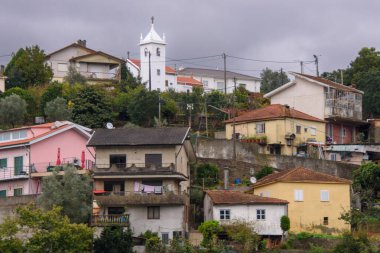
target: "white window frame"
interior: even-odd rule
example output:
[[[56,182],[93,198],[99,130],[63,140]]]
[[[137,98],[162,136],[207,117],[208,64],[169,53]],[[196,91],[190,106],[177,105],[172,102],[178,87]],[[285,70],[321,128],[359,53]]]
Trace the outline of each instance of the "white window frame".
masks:
[[[256,220],[261,221],[265,221],[266,219],[266,209],[256,209]]]
[[[296,202],[302,202],[304,201],[304,197],[303,190],[301,189],[295,189],[294,192],[294,197]]]
[[[332,161],[336,161],[337,157],[337,154],[335,153],[331,153],[330,156],[330,160]]]
[[[329,190],[320,190],[320,201],[323,202],[329,202]]]
[[[316,136],[316,131],[317,131],[316,127],[312,126],[311,128],[310,126],[310,133],[312,136]]]
[[[219,212],[219,216],[220,220],[230,220],[231,218],[231,213],[230,209],[220,209]]]
[[[62,72],[67,72],[68,70],[68,64],[66,63],[57,63],[57,71]]]
[[[265,122],[258,122],[260,123],[256,123],[256,134],[265,134]]]
[[[302,132],[302,126],[300,125],[296,125],[296,129],[296,134],[301,134]],[[298,130],[299,128],[299,131],[297,131]]]

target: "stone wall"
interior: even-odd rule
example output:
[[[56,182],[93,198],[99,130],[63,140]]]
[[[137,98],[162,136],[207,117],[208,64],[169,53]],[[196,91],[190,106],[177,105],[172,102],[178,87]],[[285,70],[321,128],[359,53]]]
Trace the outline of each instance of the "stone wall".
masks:
[[[0,198],[0,223],[2,223],[3,222],[5,217],[14,215],[15,214],[15,210],[18,206],[23,205],[25,205],[29,203],[35,203],[38,195],[23,195],[21,196],[16,196],[12,197]]]
[[[199,162],[211,162],[217,164],[220,168],[229,167],[231,168],[230,173],[231,178],[249,178],[255,171],[259,170],[264,166],[270,166],[279,170],[289,169],[302,166],[308,168],[321,172],[326,173],[348,179],[352,179],[352,171],[359,167],[356,165],[326,160],[288,156],[270,155],[258,154],[259,145],[255,143],[246,143],[236,142],[236,146],[237,162],[232,161],[233,147],[233,141],[229,140],[201,139],[198,139],[196,147],[196,152]]]

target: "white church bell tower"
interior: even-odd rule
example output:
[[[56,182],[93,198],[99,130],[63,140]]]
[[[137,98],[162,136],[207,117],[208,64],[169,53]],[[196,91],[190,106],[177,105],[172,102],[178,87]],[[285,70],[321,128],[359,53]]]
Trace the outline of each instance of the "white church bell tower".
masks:
[[[147,89],[155,90],[159,90],[161,91],[165,90],[165,67],[166,65],[165,60],[166,56],[165,49],[166,44],[165,39],[165,35],[161,38],[155,30],[154,27],[154,17],[151,17],[151,28],[148,34],[143,38],[141,34],[140,43],[140,49],[141,73],[142,82],[146,84]]]

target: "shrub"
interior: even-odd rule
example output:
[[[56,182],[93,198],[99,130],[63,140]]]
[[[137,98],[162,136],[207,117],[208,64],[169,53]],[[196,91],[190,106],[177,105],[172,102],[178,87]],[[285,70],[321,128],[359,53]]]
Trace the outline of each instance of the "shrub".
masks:
[[[257,248],[258,248],[260,241],[260,236],[256,233],[254,232],[252,224],[240,221],[237,221],[230,224],[226,225],[223,226],[224,230],[226,231],[229,238],[233,241],[235,246],[235,250],[239,252],[247,253],[252,252]]]
[[[130,229],[124,231],[122,227],[105,227],[101,233],[100,237],[94,240],[94,252],[97,253],[107,252],[114,253],[133,253],[132,233]]]
[[[342,242],[335,247],[333,251],[333,253],[345,253],[350,252],[354,253],[358,252],[363,253],[369,253],[373,252],[369,241],[366,235],[364,234],[359,234],[358,238],[356,238],[350,233],[345,233],[344,235],[343,233],[343,238]]]
[[[273,173],[274,172],[274,168],[273,168],[269,166],[266,166],[264,167],[259,171],[256,173],[255,174],[256,179],[260,179],[268,175]]]
[[[221,226],[220,226],[218,221],[210,220],[202,223],[198,228],[198,230],[202,233],[203,237],[203,240],[201,244],[202,246],[209,247],[211,246],[212,242],[216,237],[217,239],[217,234],[221,232],[222,230]]]
[[[203,182],[205,186],[213,186],[217,184],[218,183],[219,173],[219,167],[213,164],[205,163],[206,164],[201,164],[196,167],[196,171],[195,184],[199,185],[203,185]]]

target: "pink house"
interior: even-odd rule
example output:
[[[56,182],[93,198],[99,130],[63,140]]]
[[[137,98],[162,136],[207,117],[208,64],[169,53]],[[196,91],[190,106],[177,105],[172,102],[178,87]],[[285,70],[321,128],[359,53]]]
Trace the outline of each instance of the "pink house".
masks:
[[[91,168],[93,160],[93,150],[87,148],[86,144],[91,135],[91,129],[82,126],[68,121],[57,121],[57,122],[11,129],[0,131],[0,197],[34,194],[40,193],[41,189],[41,178],[50,175],[54,166],[58,165],[71,164],[77,167],[79,173],[84,173]]]

